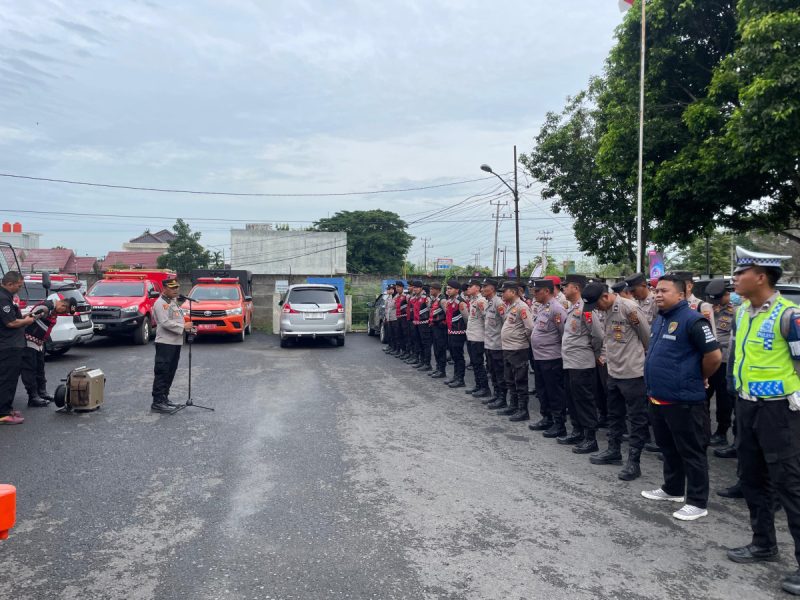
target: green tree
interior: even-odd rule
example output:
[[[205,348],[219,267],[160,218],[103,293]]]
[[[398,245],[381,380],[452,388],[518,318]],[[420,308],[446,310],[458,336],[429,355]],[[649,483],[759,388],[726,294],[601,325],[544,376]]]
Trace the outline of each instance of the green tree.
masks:
[[[191,232],[190,226],[180,218],[173,227],[176,237],[169,245],[167,252],[158,258],[158,268],[168,268],[180,273],[187,273],[196,268],[207,268],[211,258],[210,253],[199,243],[201,232]]]
[[[563,211],[574,217],[574,232],[581,250],[592,254],[601,262],[635,261],[635,220],[630,217],[636,211],[632,187],[625,183],[625,178],[611,177],[602,172],[596,160],[603,132],[602,125],[598,121],[602,116],[596,105],[597,98],[605,89],[605,81],[596,77],[590,84],[589,89],[568,100],[567,105],[560,114],[550,112],[546,115],[544,124],[535,139],[535,147],[529,154],[521,156],[520,162],[535,178],[543,183],[542,198],[552,200],[552,212],[558,213]]]
[[[732,234],[720,231],[714,231],[709,234],[708,239],[709,259],[712,275],[723,275],[730,274],[731,268],[731,252],[734,239]],[[706,252],[706,236],[699,236],[690,243],[679,248],[677,256],[671,257],[670,262],[672,268],[684,270],[690,270],[696,273],[707,273]]]
[[[376,209],[367,211],[341,211],[328,218],[321,219],[312,224],[316,231],[347,232],[347,272],[360,273],[400,273],[403,267],[406,255],[414,239],[406,230],[408,225],[395,213]]]

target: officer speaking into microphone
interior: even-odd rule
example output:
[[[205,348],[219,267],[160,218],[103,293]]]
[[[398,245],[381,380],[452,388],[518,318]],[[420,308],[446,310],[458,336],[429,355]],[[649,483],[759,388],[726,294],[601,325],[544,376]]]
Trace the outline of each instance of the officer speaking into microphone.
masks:
[[[169,392],[179,363],[181,350],[184,340],[184,332],[190,332],[193,326],[191,321],[185,321],[181,310],[176,301],[180,287],[176,279],[168,279],[163,282],[162,294],[153,307],[153,312],[157,327],[155,343],[155,353],[154,378],[152,390],[153,401],[151,407],[154,412],[171,413],[179,406],[169,401]]]

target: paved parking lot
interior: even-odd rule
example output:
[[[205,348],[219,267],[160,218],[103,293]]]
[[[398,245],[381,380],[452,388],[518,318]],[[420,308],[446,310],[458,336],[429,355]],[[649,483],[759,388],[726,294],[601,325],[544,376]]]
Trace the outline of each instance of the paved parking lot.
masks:
[[[653,505],[639,496],[640,489],[658,487],[660,464],[650,455],[643,459],[644,478],[629,484],[616,479],[617,467],[599,467],[517,424],[495,417],[460,390],[450,390],[383,354],[376,339],[352,334],[343,349],[321,341],[281,350],[275,337],[256,333],[243,344],[214,341],[194,345],[194,401],[215,406],[215,413],[190,408],[171,417],[149,413],[153,349],[100,339],[47,364],[51,385],[70,368],[84,364],[101,368],[108,378],[106,406],[96,414],[62,415],[50,409],[26,410],[25,425],[0,429],[0,480],[18,485],[18,524],[8,541],[0,542],[0,589],[5,599],[160,599],[483,598],[487,599],[590,598],[781,598],[779,576],[793,567],[791,542],[782,516],[778,524],[783,562],[771,565],[735,565],[724,558],[725,547],[749,542],[745,505],[712,497],[707,519],[685,524],[670,518],[671,506]],[[735,462],[712,459],[712,487],[733,482]],[[186,393],[185,353],[172,395],[177,399]],[[24,406],[21,386],[17,405]]]

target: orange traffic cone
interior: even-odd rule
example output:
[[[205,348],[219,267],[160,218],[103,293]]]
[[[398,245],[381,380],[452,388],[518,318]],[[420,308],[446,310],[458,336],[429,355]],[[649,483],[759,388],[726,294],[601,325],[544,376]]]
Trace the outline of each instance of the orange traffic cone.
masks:
[[[9,530],[15,525],[16,509],[16,489],[13,485],[5,484],[0,484],[0,540],[8,539]]]

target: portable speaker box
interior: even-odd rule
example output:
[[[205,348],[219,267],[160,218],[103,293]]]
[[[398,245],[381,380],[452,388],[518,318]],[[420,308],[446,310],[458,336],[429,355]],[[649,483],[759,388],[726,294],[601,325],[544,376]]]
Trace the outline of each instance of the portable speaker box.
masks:
[[[93,369],[86,367],[78,367],[69,373],[66,382],[66,386],[60,386],[56,391],[56,406],[66,406],[68,410],[87,411],[94,410],[100,407],[104,401],[105,375],[100,369]]]

